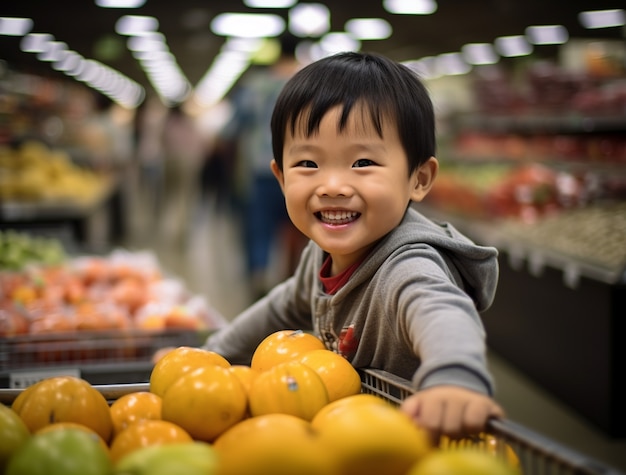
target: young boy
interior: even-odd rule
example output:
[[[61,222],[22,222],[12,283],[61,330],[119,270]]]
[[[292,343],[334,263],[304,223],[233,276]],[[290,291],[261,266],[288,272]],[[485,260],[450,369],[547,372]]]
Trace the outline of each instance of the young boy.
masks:
[[[205,347],[221,354],[234,364],[250,364],[251,354],[264,337],[279,329],[300,329],[314,332],[328,347],[346,357],[354,366],[379,368],[411,380],[418,391],[401,406],[418,424],[429,430],[435,440],[442,434],[457,437],[481,431],[489,417],[503,417],[503,410],[492,400],[493,382],[487,368],[485,336],[479,313],[491,304],[496,289],[498,274],[496,249],[477,246],[448,224],[434,224],[410,206],[422,200],[432,187],[439,167],[435,155],[434,111],[428,93],[415,74],[403,66],[376,54],[344,53],[322,59],[299,70],[285,86],[276,103],[271,122],[274,159],[270,166],[282,189],[290,219],[310,240],[293,275],[207,340]]]

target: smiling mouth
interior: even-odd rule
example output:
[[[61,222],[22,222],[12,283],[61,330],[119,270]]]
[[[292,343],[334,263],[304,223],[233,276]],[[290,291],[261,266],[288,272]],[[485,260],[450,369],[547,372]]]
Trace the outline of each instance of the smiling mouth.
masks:
[[[354,221],[360,217],[361,213],[356,212],[352,211],[345,211],[322,211],[315,213],[316,217],[321,221],[326,224],[337,225],[346,224]]]

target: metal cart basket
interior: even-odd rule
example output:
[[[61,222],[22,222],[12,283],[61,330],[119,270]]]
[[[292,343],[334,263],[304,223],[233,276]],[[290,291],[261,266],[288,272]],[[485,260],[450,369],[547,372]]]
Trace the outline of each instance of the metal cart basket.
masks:
[[[625,475],[624,473],[569,448],[512,421],[506,420],[492,420],[488,426],[488,432],[470,440],[462,442],[473,444],[479,447],[484,447],[484,442],[481,437],[488,437],[496,446],[496,454],[506,456],[506,449],[512,449],[520,462],[523,475]],[[381,370],[365,369],[360,371],[362,383],[362,392],[378,396],[396,405],[414,392],[407,380]],[[125,394],[138,391],[149,391],[149,382],[134,383],[94,385],[105,397],[111,403]],[[9,405],[23,389],[15,388],[0,389],[0,402]]]
[[[81,377],[92,384],[133,383],[147,381],[153,365],[152,357],[159,348],[182,346],[200,346],[209,332],[179,329],[146,330],[136,329],[119,331],[78,331],[71,333],[53,333],[37,335],[23,335],[0,339],[0,388],[24,388],[37,381],[46,377],[58,375],[71,375]]]

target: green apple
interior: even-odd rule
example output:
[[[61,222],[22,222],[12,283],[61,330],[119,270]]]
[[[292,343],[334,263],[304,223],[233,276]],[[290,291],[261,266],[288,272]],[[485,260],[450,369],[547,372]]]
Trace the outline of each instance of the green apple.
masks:
[[[4,473],[5,468],[9,459],[31,436],[31,435],[26,425],[18,414],[10,408],[0,403],[0,473]]]
[[[169,475],[173,474],[198,475],[213,475],[217,470],[217,454],[209,443],[197,441],[152,446],[140,448],[128,454],[118,461],[115,467],[114,475]]]
[[[5,475],[111,475],[113,470],[112,462],[108,453],[99,440],[83,430],[71,428],[45,432],[32,435],[10,459],[6,468]]]

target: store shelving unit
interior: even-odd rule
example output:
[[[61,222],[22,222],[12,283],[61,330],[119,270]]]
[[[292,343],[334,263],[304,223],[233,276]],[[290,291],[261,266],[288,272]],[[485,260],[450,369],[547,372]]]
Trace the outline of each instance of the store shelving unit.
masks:
[[[621,437],[626,436],[626,412],[621,404],[626,395],[619,382],[625,370],[626,354],[618,339],[625,331],[626,299],[626,202],[623,189],[612,196],[603,196],[582,206],[559,210],[555,215],[541,217],[534,223],[524,223],[516,217],[496,217],[492,219],[458,214],[439,206],[418,205],[418,209],[435,220],[448,221],[479,243],[497,247],[500,252],[500,280],[495,302],[483,316],[490,347],[527,375],[610,436]],[[516,115],[496,114],[469,114],[456,119],[453,130],[457,133],[471,132],[496,137],[513,136],[520,156],[485,156],[452,152],[447,156],[466,167],[479,167],[496,163],[514,166],[535,163],[560,171],[590,172],[626,184],[626,119],[625,115],[543,114]],[[608,139],[613,147],[608,155],[560,157],[554,154],[534,156],[531,141],[538,136],[548,139],[558,136],[579,141]],[[498,150],[496,146],[487,148],[491,151]]]

